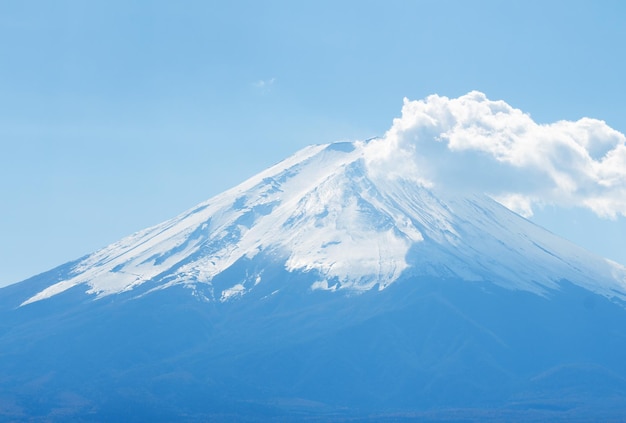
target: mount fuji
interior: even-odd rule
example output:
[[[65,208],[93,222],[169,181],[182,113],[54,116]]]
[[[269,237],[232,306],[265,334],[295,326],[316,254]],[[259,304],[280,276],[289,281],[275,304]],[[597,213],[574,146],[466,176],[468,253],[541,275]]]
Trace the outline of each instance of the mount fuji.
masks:
[[[368,162],[373,140],[310,146],[239,185],[159,225],[140,231],[92,254],[0,290],[0,419],[15,421],[152,421],[429,420],[617,420],[626,413],[626,267],[598,257],[519,216],[488,196],[441,189],[410,177],[373,171]]]

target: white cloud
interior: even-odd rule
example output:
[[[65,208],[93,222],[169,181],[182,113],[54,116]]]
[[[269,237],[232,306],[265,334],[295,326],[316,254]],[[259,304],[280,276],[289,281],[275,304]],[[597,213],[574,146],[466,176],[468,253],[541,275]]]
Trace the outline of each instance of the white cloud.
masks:
[[[253,83],[252,85],[263,92],[267,92],[274,84],[276,80],[275,78],[269,78],[271,79],[263,80],[259,80]]]
[[[491,101],[482,93],[474,91],[455,99],[433,95],[418,101],[404,100],[401,117],[396,119],[383,138],[370,143],[366,158],[371,172],[411,174],[417,181],[426,182],[451,190],[478,191],[487,193],[521,214],[531,217],[533,206],[540,204],[587,207],[602,217],[626,216],[626,137],[600,120],[585,118],[575,121],[560,121],[549,124],[538,124],[527,114],[501,101]]]

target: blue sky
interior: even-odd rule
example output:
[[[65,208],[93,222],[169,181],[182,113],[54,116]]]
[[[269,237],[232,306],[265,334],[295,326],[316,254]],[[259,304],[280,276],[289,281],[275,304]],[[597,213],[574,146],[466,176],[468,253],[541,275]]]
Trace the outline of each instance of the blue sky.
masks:
[[[162,221],[230,187],[309,144],[383,136],[401,111],[404,97],[417,101],[433,94],[457,98],[475,89],[530,114],[537,124],[593,117],[626,134],[626,59],[622,49],[626,34],[626,2],[534,1],[336,1],[330,2],[246,1],[6,1],[0,2],[0,286],[15,282],[91,252],[133,232]],[[599,254],[626,264],[626,218],[602,219],[586,208],[547,206],[534,209],[533,220]]]

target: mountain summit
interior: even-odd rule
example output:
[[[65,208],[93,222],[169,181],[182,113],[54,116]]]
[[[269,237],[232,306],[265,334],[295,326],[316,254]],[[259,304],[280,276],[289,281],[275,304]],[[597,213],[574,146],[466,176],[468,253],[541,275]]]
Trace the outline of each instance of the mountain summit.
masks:
[[[269,266],[280,266],[290,272],[305,273],[316,280],[306,288],[354,294],[373,289],[381,291],[402,277],[425,276],[489,282],[511,289],[529,291],[542,295],[559,287],[558,281],[564,280],[609,298],[626,299],[626,268],[597,257],[527,221],[486,196],[445,196],[413,179],[371,172],[367,166],[368,142],[346,142],[308,147],[238,186],[219,195],[168,221],[137,233],[88,256],[74,264],[64,278],[24,300],[22,306],[53,297],[75,287],[98,298],[130,291],[142,295],[180,285],[207,301],[229,301],[256,291],[266,294],[264,271]],[[246,278],[232,280],[232,286],[216,286],[213,279],[236,264],[247,267]],[[281,286],[270,282],[272,293],[280,293]]]
[[[407,160],[411,150],[399,138],[416,129],[399,121],[383,139],[310,146],[256,176],[170,220],[134,234],[99,251],[22,282],[0,289],[0,420],[15,421],[418,421],[573,421],[616,420],[626,415],[626,268],[592,254],[521,217],[492,198],[433,179],[434,169],[451,163]],[[446,111],[436,120],[418,109],[409,121],[425,121],[416,137],[454,140],[460,130]],[[443,122],[458,132],[432,133]],[[490,133],[483,129],[470,131],[479,142]],[[493,103],[491,112],[501,116],[506,107]],[[467,101],[485,100],[472,92]]]

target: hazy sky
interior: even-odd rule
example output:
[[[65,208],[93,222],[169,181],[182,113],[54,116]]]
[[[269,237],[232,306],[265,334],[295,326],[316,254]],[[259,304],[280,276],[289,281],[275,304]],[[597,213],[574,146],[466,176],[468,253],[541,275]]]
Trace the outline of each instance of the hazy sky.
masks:
[[[626,1],[528,1],[227,1],[0,1],[0,285],[15,282],[91,252],[140,229],[161,222],[230,187],[309,144],[383,136],[403,109],[403,99],[420,100],[432,94],[455,98],[476,90],[531,115],[533,124],[552,124],[560,120],[599,119],[615,130],[626,134],[626,54]],[[531,219],[595,252],[626,264],[626,219],[618,213],[615,219],[599,218],[591,209],[576,207],[574,200],[554,206],[534,206]]]

